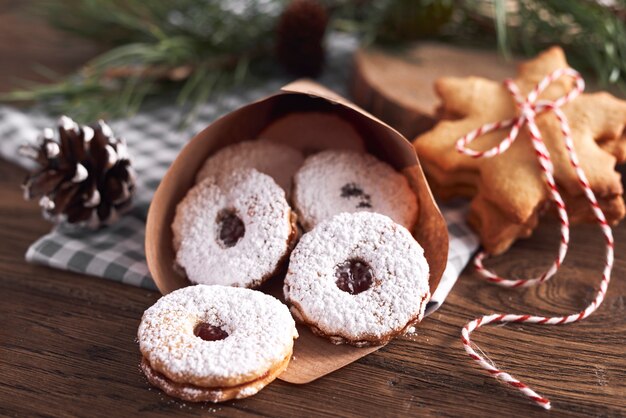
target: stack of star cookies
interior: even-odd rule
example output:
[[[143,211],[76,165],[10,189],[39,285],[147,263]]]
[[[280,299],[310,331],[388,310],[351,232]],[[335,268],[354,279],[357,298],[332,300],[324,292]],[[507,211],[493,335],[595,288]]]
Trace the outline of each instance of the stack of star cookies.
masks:
[[[506,251],[517,238],[529,236],[537,225],[539,216],[547,208],[550,195],[532,145],[527,127],[522,128],[518,138],[508,151],[492,158],[476,159],[458,152],[455,146],[458,139],[483,125],[516,117],[519,112],[511,94],[501,82],[476,77],[458,78],[449,77],[438,79],[434,88],[442,101],[439,113],[442,118],[434,128],[415,139],[414,144],[435,195],[444,200],[459,196],[471,198],[471,205],[468,221],[479,234],[485,250],[493,255]],[[623,191],[620,175],[615,169],[616,164],[626,161],[626,138],[623,133],[626,122],[626,103],[605,92],[582,95],[561,107],[570,124],[574,146],[590,184],[609,223],[618,223],[626,213],[622,197]],[[559,121],[553,112],[542,112],[535,120],[552,158],[556,183],[562,194],[572,223],[591,222],[594,218],[574,170],[570,164]],[[515,84],[520,88],[522,96],[526,96],[542,79],[558,69],[569,67],[562,50],[555,47],[520,65]],[[574,86],[574,79],[562,77],[549,85],[539,96],[539,100],[554,100],[567,94]],[[509,128],[482,135],[471,145],[472,149],[486,150],[496,145],[508,134]]]

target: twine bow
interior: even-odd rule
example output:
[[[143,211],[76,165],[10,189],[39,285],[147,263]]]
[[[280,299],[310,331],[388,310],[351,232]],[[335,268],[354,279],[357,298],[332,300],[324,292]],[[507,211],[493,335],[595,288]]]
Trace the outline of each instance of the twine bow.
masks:
[[[549,111],[553,112],[560,125],[562,137],[572,166],[606,240],[606,259],[601,283],[593,301],[582,311],[566,316],[548,317],[514,314],[493,314],[480,317],[463,326],[461,339],[465,350],[469,356],[496,378],[516,388],[544,409],[551,409],[550,401],[533,390],[509,374],[498,369],[491,363],[487,361],[472,348],[470,337],[471,332],[484,325],[494,322],[504,323],[519,322],[554,325],[571,323],[582,320],[592,314],[600,305],[604,299],[610,279],[614,255],[614,242],[612,232],[592,190],[574,149],[569,123],[561,107],[575,98],[583,92],[585,86],[584,81],[578,72],[570,68],[564,68],[555,71],[540,81],[527,96],[523,97],[517,85],[511,80],[506,80],[504,84],[513,97],[519,110],[518,117],[484,125],[462,137],[456,142],[456,150],[474,158],[489,158],[505,152],[517,138],[522,127],[527,126],[537,159],[550,192],[550,196],[556,207],[561,226],[561,239],[557,257],[548,270],[536,278],[515,280],[503,278],[484,267],[483,260],[488,256],[483,250],[473,259],[477,272],[488,281],[504,287],[524,287],[541,283],[551,278],[557,271],[566,255],[569,242],[569,222],[565,204],[554,180],[554,166],[535,120],[539,114]],[[575,87],[565,95],[553,101],[539,100],[539,95],[553,82],[563,76],[574,77]],[[487,133],[510,127],[509,135],[495,146],[485,151],[477,151],[467,148],[475,139]]]

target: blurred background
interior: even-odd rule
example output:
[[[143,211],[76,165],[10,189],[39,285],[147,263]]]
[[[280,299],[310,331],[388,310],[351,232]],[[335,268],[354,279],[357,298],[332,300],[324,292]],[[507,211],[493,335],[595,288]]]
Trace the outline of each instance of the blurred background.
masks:
[[[80,0],[47,1],[1,0],[0,10],[0,101],[20,106],[36,104],[52,114],[66,113],[81,122],[132,115],[153,97],[160,97],[181,107],[186,115],[192,115],[195,108],[229,87],[261,83],[271,78],[318,77],[328,65],[334,37],[347,37],[357,45],[374,45],[391,50],[398,50],[421,41],[435,39],[443,42],[495,50],[504,56],[531,55],[551,44],[564,45],[572,64],[605,88],[623,91],[626,67],[626,2],[618,0],[525,0],[521,1],[381,0]]]

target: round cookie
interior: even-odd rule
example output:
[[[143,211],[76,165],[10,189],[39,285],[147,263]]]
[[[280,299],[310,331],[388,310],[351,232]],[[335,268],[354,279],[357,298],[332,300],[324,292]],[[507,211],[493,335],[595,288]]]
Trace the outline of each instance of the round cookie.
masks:
[[[332,113],[318,112],[296,112],[290,113],[276,120],[265,128],[259,135],[259,139],[290,146],[301,150],[308,155],[327,149],[342,149],[365,152],[364,142],[361,136],[351,124],[344,119]]]
[[[347,151],[327,150],[307,158],[295,177],[292,199],[300,222],[305,231],[312,229],[320,222],[339,213],[365,211],[381,213],[388,216],[411,231],[417,221],[418,209],[417,198],[405,177],[390,166],[369,154]]]
[[[263,141],[244,141],[221,149],[207,159],[196,175],[196,184],[208,177],[216,177],[239,168],[253,168],[273,178],[280,187],[289,195],[291,189],[293,176],[304,161],[304,157],[301,151],[285,145]]]
[[[296,238],[295,218],[286,200],[284,191],[268,176],[253,169],[240,169],[219,177],[210,177],[195,185],[178,205],[172,226],[177,267],[182,267],[191,283],[228,285],[242,287],[254,287],[276,274],[287,258]]]
[[[336,344],[346,343],[357,346],[384,344],[396,335],[403,333],[423,317],[425,306],[430,297],[429,286],[429,268],[421,247],[406,229],[385,216],[374,213],[344,213],[321,223],[312,231],[304,235],[292,253],[284,285],[284,295],[294,317],[299,321],[309,326],[315,334],[329,339]]]
[[[286,369],[292,354],[294,340],[298,337],[294,322],[286,306],[273,297],[254,290],[222,286],[195,285],[177,290],[163,297],[144,313],[138,331],[139,346],[143,357],[141,367],[150,383],[160,388],[169,395],[189,401],[208,401],[217,402],[254,395]]]

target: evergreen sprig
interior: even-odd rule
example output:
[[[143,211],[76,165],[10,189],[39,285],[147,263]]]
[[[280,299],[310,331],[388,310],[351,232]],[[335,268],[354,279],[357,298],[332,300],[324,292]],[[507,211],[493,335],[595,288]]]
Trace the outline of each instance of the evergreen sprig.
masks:
[[[72,114],[75,119],[85,122],[101,117],[111,117],[133,113],[137,110],[145,97],[173,90],[178,92],[177,103],[195,105],[204,101],[216,89],[242,82],[248,74],[248,67],[271,55],[275,19],[282,10],[285,0],[246,1],[242,0],[153,0],[83,0],[66,2],[49,1],[38,5],[38,11],[44,14],[58,27],[83,37],[94,39],[109,45],[111,49],[88,62],[77,74],[50,84],[32,84],[1,98],[12,101],[42,101],[55,111]]]
[[[40,14],[59,28],[108,45],[108,50],[85,65],[78,73],[50,84],[32,84],[0,98],[6,100],[44,102],[53,112],[70,114],[81,122],[88,122],[99,117],[114,117],[135,112],[146,97],[175,91],[177,104],[194,106],[205,101],[213,92],[256,76],[262,77],[272,65],[276,21],[288,0],[47,0],[35,3]],[[602,85],[626,85],[626,0],[368,0],[318,0],[331,10],[331,28],[357,33],[364,42],[384,42],[395,45],[426,37],[454,43],[490,46],[507,55],[513,52],[532,55],[549,45],[560,44],[566,48],[569,58],[576,67],[591,71]]]
[[[620,84],[623,88],[626,78],[626,1],[558,0],[541,1],[537,0],[523,0],[517,4],[495,0],[497,4],[495,18],[498,43],[501,51],[507,52],[512,50],[521,51],[528,55],[534,55],[539,51],[551,45],[560,44],[566,48],[569,58],[577,67],[592,71],[601,85]]]

